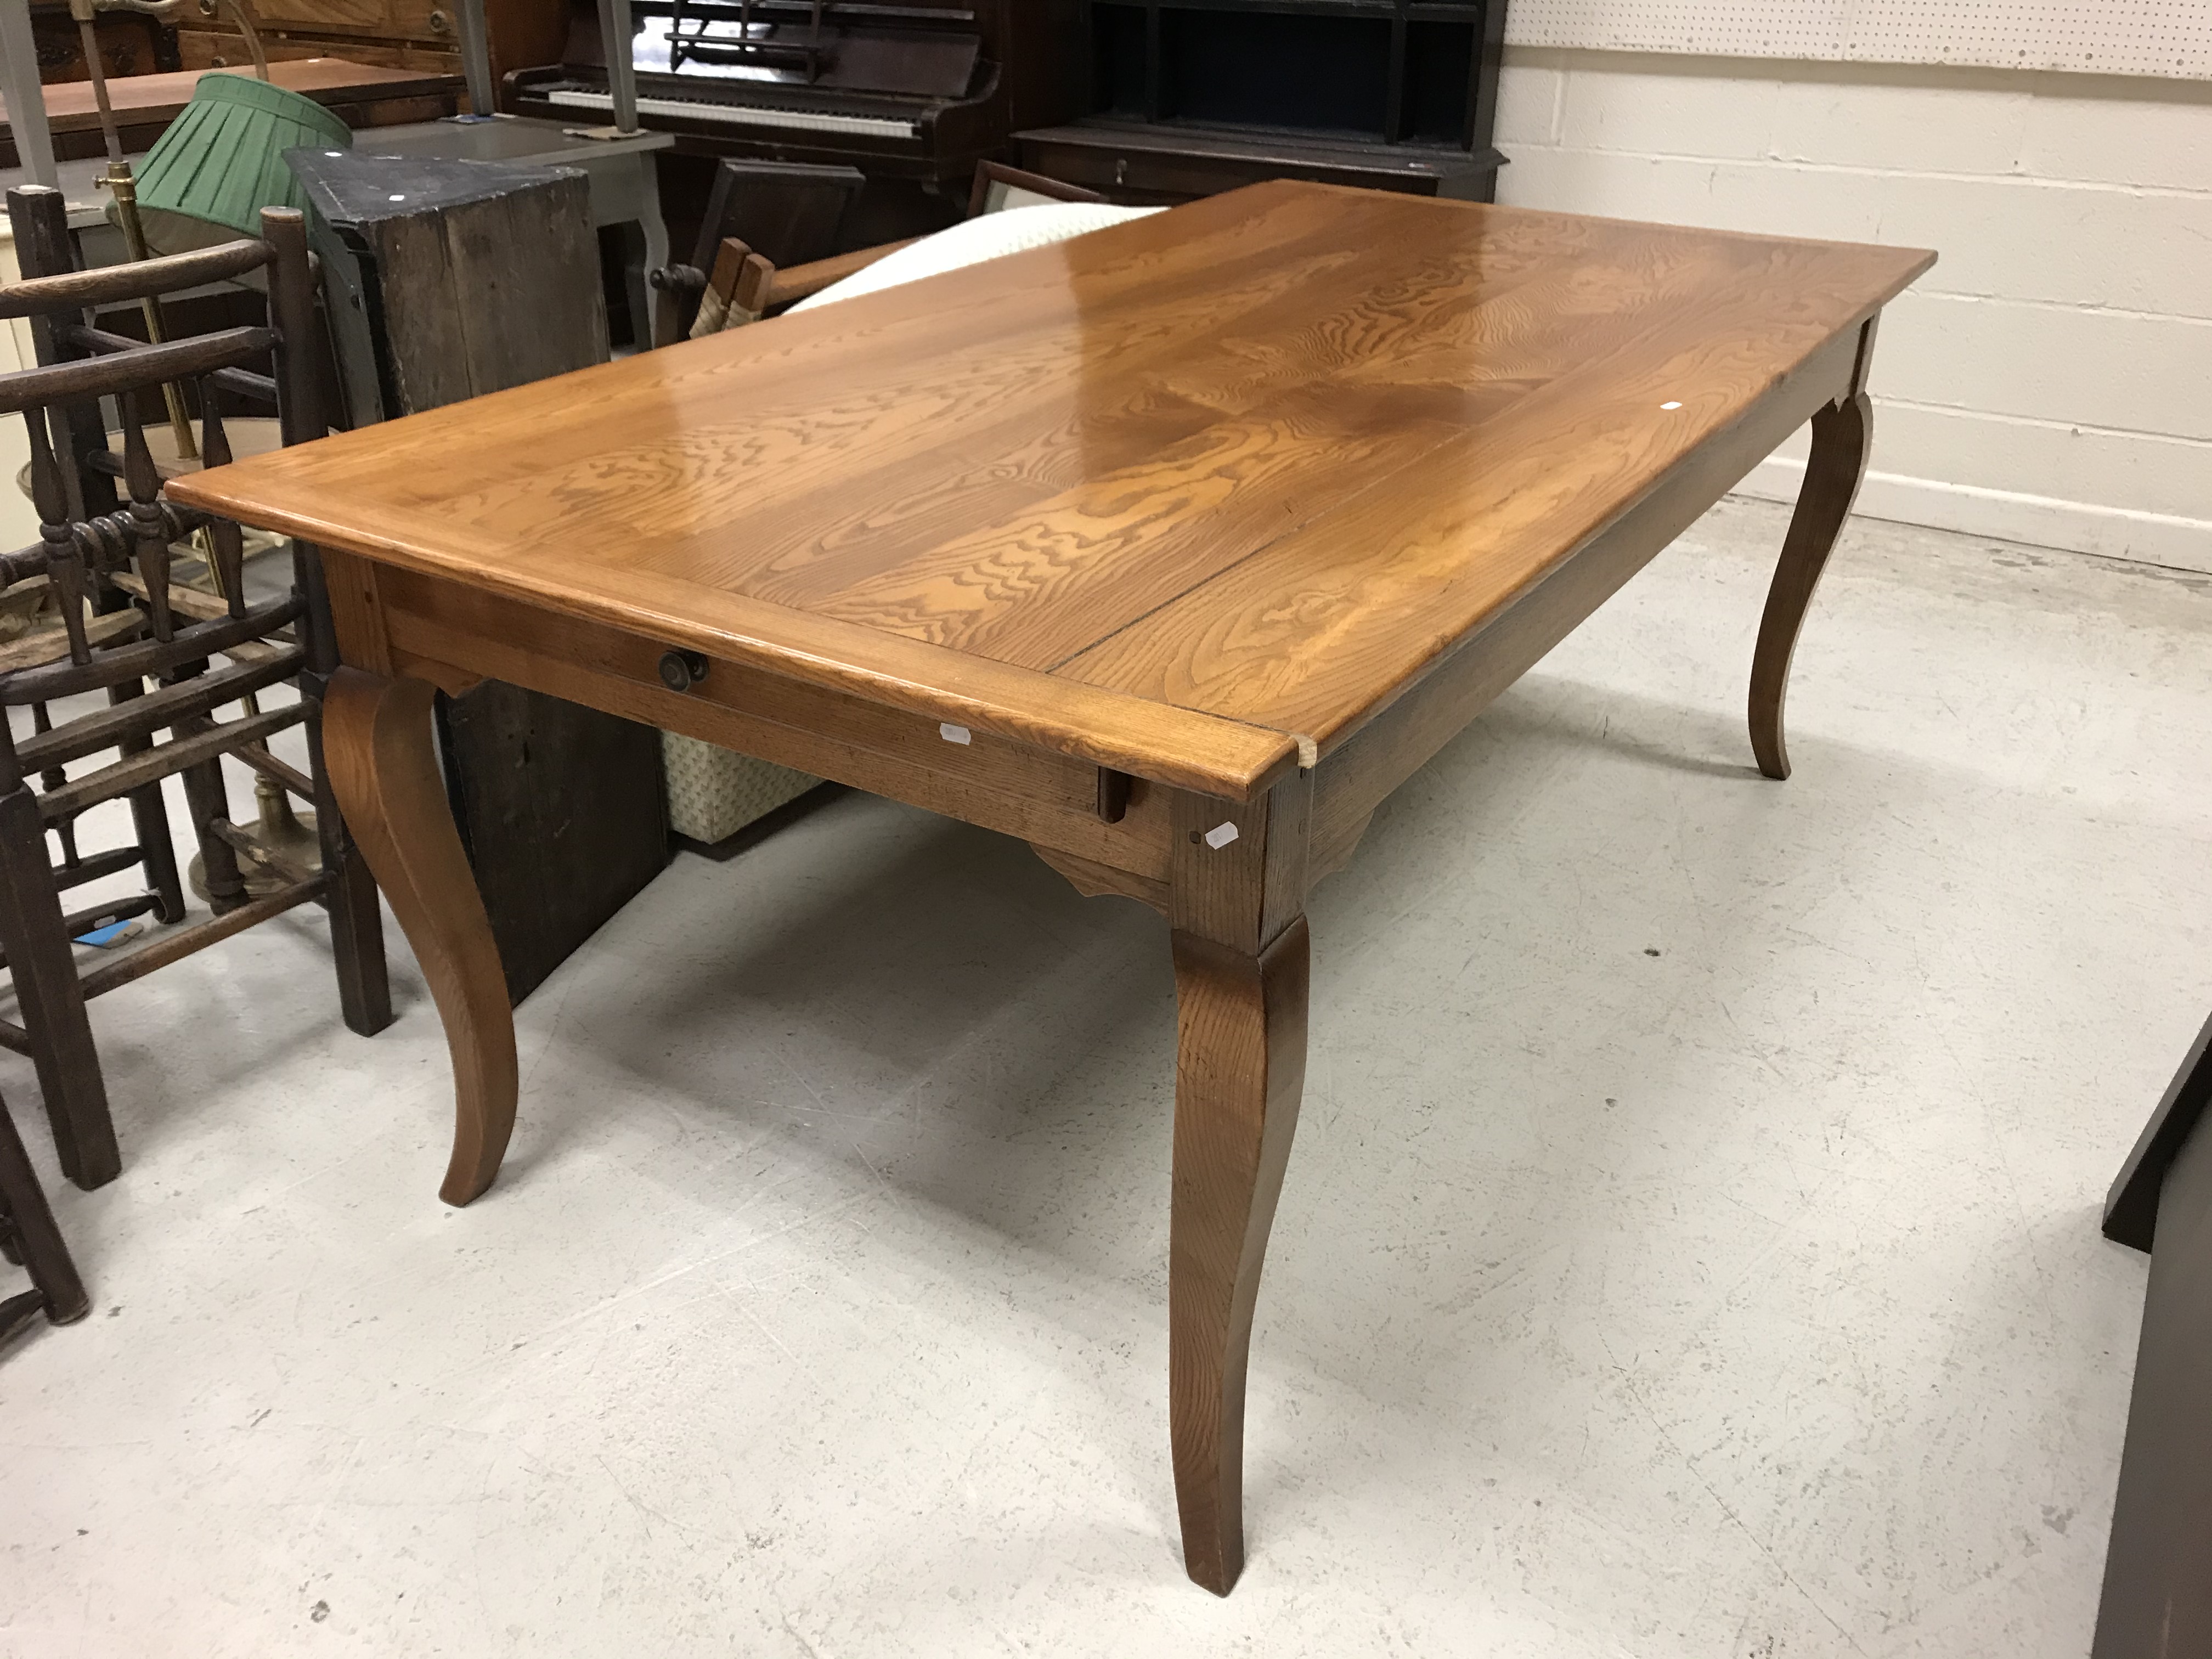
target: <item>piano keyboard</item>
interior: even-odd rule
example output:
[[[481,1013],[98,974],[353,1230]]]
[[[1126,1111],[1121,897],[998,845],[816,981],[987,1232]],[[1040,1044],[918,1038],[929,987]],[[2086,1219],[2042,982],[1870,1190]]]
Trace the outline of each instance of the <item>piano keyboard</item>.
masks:
[[[635,106],[638,113],[737,125],[857,135],[913,140],[919,136],[917,123],[893,118],[847,115],[696,100],[640,95]],[[611,112],[614,103],[609,93],[559,87],[544,94],[547,101],[558,106]]]

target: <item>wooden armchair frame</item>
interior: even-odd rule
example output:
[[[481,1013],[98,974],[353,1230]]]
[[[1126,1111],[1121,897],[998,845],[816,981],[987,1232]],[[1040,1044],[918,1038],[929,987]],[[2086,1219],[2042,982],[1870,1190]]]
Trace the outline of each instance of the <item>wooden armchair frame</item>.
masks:
[[[757,321],[842,281],[921,239],[910,238],[794,264],[781,270],[741,238],[727,237],[720,241],[690,330],[691,338]],[[1108,198],[1097,191],[987,160],[977,164],[966,218],[981,217],[1010,191],[1060,202],[1105,204]]]
[[[64,1173],[82,1187],[97,1187],[120,1172],[118,1152],[85,1002],[302,902],[330,909],[343,1012],[349,1027],[369,1035],[392,1020],[376,892],[324,778],[319,741],[320,695],[337,661],[316,556],[295,545],[293,585],[279,597],[247,604],[239,526],[165,501],[137,399],[173,384],[197,389],[207,465],[231,458],[216,388],[275,404],[287,443],[322,434],[304,343],[313,337],[313,281],[301,214],[266,210],[262,235],[162,259],[75,270],[60,192],[27,186],[7,198],[27,279],[0,289],[0,317],[31,320],[41,366],[0,375],[0,412],[26,420],[41,543],[0,557],[0,581],[45,576],[59,599],[65,645],[45,662],[0,665],[0,708],[32,710],[29,736],[0,721],[0,946],[15,983],[24,1023],[0,1021],[0,1044],[34,1060]],[[86,307],[149,299],[258,270],[268,273],[270,326],[237,327],[151,345],[92,327]],[[91,922],[149,913],[172,922],[184,916],[161,784],[178,776],[191,815],[214,915],[80,973],[70,943]],[[235,757],[312,802],[319,815],[321,870],[286,868],[230,817],[222,761]],[[131,804],[137,843],[85,858],[66,830],[84,811],[117,799]],[[171,543],[204,530],[220,599],[173,586]],[[64,893],[141,865],[150,885],[138,896],[65,915]],[[290,726],[306,727],[310,763],[304,774],[268,752],[267,738]],[[299,684],[299,703],[263,711],[247,699],[286,680]],[[283,878],[274,892],[248,896],[240,857]],[[103,690],[107,705],[56,721],[52,704]],[[121,419],[121,454],[109,450],[100,400],[112,398]],[[63,831],[60,866],[48,859],[47,831]],[[120,477],[127,499],[108,512],[111,477]],[[218,710],[242,702],[244,716],[218,721]],[[249,366],[270,357],[273,377]]]

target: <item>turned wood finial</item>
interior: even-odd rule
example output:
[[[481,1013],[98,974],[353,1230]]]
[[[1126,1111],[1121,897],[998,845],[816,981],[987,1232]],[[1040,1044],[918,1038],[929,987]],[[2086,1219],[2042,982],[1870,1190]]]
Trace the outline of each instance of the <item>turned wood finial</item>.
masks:
[[[169,594],[170,577],[169,532],[158,498],[161,482],[149,449],[132,395],[126,393],[117,398],[123,422],[125,485],[129,495],[129,512],[140,576],[145,585],[153,631],[156,640],[167,644],[173,636],[173,618]]]
[[[57,597],[73,662],[81,665],[91,660],[84,620],[85,568],[74,539],[66,490],[52,441],[46,407],[33,406],[23,411],[29,433],[33,502],[40,520],[40,537],[46,550],[48,579]]]

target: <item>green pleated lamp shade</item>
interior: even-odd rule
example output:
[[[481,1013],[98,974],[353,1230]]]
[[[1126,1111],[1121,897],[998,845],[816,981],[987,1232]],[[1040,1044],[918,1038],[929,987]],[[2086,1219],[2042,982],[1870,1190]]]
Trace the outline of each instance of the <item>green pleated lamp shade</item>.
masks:
[[[350,148],[352,134],[343,120],[315,100],[287,88],[241,74],[209,73],[199,79],[192,98],[153,146],[137,173],[137,198],[149,245],[155,252],[176,252],[259,233],[259,211],[267,206],[306,207],[305,195],[283,158],[287,149],[303,146],[328,149]]]

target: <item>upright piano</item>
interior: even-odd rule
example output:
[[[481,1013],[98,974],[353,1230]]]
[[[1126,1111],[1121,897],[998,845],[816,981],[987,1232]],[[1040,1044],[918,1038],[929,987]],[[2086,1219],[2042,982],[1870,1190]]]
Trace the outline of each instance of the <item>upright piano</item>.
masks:
[[[632,0],[639,125],[677,135],[679,153],[854,166],[874,179],[908,179],[954,201],[963,200],[978,159],[1010,154],[1009,137],[1018,128],[1066,118],[1080,101],[1080,0]],[[608,121],[612,106],[597,10],[590,0],[573,0],[568,46],[562,64],[508,76],[505,107],[587,125]]]

